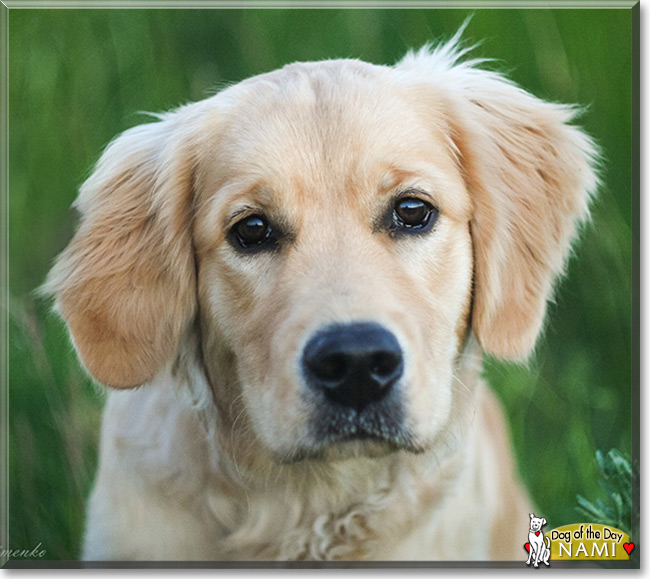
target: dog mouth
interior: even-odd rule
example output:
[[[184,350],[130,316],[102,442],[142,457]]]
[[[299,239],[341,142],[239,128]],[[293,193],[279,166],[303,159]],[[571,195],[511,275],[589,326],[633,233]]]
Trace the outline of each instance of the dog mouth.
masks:
[[[398,407],[387,408],[379,404],[376,408],[367,408],[360,413],[350,409],[330,409],[322,410],[312,419],[310,441],[290,452],[278,457],[279,461],[286,464],[307,460],[334,461],[355,458],[374,458],[400,451],[405,451],[417,454],[424,452],[424,448],[416,443],[413,436],[405,426],[402,414]]]
[[[355,459],[377,459],[401,451],[405,451],[417,454],[424,452],[423,448],[410,444],[399,443],[372,435],[361,434],[349,436],[343,436],[324,443],[300,447],[289,452],[274,454],[275,462],[286,465],[309,461],[325,463],[338,462]]]

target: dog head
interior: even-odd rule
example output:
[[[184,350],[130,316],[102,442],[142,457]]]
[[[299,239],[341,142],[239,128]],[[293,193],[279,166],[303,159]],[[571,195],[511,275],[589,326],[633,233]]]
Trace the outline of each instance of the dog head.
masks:
[[[494,73],[457,61],[462,51],[452,44],[411,54],[392,68],[348,60],[297,64],[241,82],[206,100],[162,116],[160,121],[131,129],[110,144],[76,201],[82,221],[74,239],[58,260],[47,283],[86,368],[101,384],[128,389],[150,381],[178,356],[179,346],[195,331],[224,432],[260,445],[280,461],[312,456],[343,457],[351,452],[371,455],[397,449],[425,451],[448,429],[458,408],[470,407],[471,393],[458,377],[460,358],[472,333],[484,351],[505,359],[524,359],[532,349],[541,327],[554,280],[561,272],[579,221],[586,217],[589,194],[596,186],[593,142],[570,122],[574,114],[571,108],[540,101]]]
[[[530,513],[530,532],[539,532],[542,528],[547,522],[545,518],[541,518],[535,517],[533,513]]]

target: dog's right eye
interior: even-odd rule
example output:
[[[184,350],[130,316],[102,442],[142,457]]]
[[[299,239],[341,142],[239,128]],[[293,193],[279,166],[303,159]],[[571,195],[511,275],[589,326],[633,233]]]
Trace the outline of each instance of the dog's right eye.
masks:
[[[236,247],[246,250],[257,250],[270,249],[276,246],[278,241],[277,236],[264,215],[260,214],[254,214],[246,217],[235,224],[231,229],[229,233],[230,242]]]
[[[414,196],[404,196],[397,200],[392,212],[392,222],[390,227],[393,234],[404,233],[426,233],[431,230],[440,212],[430,203]]]

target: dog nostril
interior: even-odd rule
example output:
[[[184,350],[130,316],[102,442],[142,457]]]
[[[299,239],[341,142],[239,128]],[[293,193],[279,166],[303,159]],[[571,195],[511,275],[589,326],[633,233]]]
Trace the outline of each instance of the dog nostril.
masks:
[[[381,379],[384,378],[391,377],[401,363],[401,356],[394,353],[386,352],[380,352],[372,356],[370,367],[371,374]]]
[[[338,382],[344,379],[348,371],[348,366],[345,355],[339,354],[334,354],[329,356],[324,357],[316,362],[311,364],[311,370],[320,378],[326,381]]]

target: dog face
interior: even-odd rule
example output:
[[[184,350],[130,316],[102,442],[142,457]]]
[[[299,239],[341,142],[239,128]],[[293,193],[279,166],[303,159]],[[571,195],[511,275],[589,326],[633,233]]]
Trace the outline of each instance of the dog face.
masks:
[[[471,393],[455,376],[470,331],[486,351],[505,358],[522,358],[530,351],[539,332],[554,277],[560,273],[578,220],[586,215],[588,193],[595,185],[593,144],[570,124],[571,110],[539,101],[494,74],[456,63],[459,52],[451,46],[432,52],[422,51],[391,68],[350,61],[298,64],[242,82],[209,99],[164,116],[160,122],[130,130],[110,146],[80,194],[81,227],[51,273],[47,288],[57,296],[57,308],[67,322],[82,361],[100,382],[120,388],[144,384],[178,357],[179,347],[191,332],[198,334],[204,369],[213,390],[223,432],[282,461],[318,456],[330,459],[402,449],[417,452],[431,448],[452,425],[457,408],[470,408]]]
[[[531,512],[530,517],[530,532],[536,532],[541,531],[542,528],[547,522],[545,518],[540,518],[536,517]]]
[[[372,441],[416,450],[427,445],[446,420],[451,402],[453,364],[468,324],[472,267],[471,240],[468,227],[470,204],[462,176],[440,128],[430,122],[404,94],[387,83],[383,94],[375,93],[384,71],[365,66],[296,65],[234,89],[230,96],[239,105],[211,146],[198,184],[203,210],[196,217],[196,242],[199,268],[198,286],[206,339],[204,357],[219,384],[224,362],[210,360],[220,343],[229,348],[240,388],[255,433],[279,456],[287,458],[321,450],[326,443],[351,439],[370,439],[365,450],[379,446]]]

